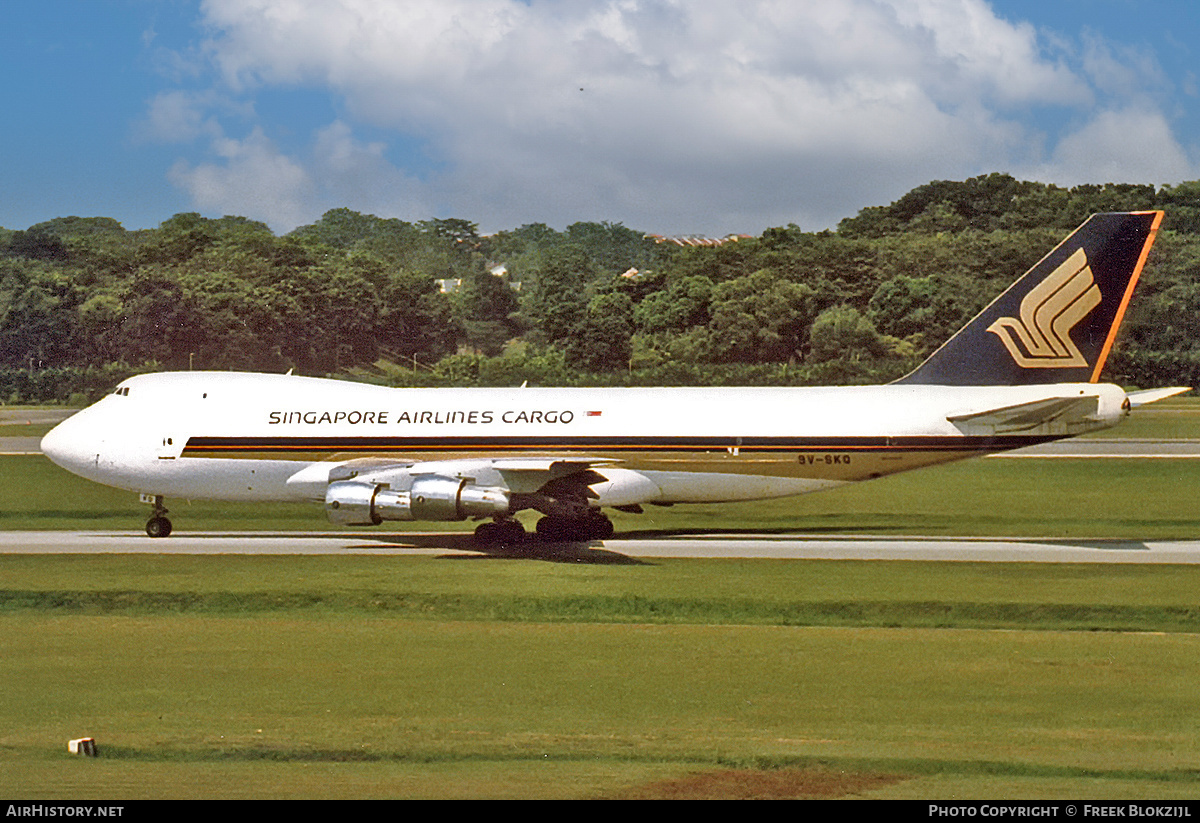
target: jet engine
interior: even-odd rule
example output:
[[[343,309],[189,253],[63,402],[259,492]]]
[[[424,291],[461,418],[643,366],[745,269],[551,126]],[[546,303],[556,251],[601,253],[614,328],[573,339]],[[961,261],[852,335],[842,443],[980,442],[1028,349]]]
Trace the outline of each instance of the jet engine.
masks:
[[[392,489],[390,485],[356,480],[340,480],[328,484],[325,501],[327,514],[331,522],[342,525],[377,525],[384,521],[412,521],[416,520],[453,521],[474,517],[488,517],[507,514],[510,507],[509,493],[503,489],[473,485],[469,479],[424,475],[413,478],[408,489]]]

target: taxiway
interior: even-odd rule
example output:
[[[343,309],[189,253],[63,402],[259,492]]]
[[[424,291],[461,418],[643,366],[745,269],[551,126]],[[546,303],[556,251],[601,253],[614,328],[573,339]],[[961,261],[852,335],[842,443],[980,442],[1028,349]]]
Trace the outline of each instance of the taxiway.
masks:
[[[859,537],[754,533],[687,535],[638,533],[590,543],[551,543],[532,540],[518,547],[477,548],[468,532],[354,533],[280,532],[269,533],[183,532],[164,539],[152,539],[141,532],[73,531],[0,531],[0,554],[64,554],[291,555],[391,555],[484,556],[582,562],[627,562],[655,558],[742,558],[896,560],[995,562],[1200,564],[1200,540],[1156,541],[1057,539],[902,537]]]

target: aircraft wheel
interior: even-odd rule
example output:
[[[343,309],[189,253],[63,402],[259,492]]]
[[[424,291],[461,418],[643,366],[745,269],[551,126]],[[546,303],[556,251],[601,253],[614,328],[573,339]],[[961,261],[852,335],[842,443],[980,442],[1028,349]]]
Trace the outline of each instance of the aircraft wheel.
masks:
[[[515,520],[502,520],[504,521],[482,523],[475,529],[475,541],[485,545],[504,545],[519,544],[525,540],[526,534],[522,524]]]
[[[519,521],[513,520],[507,520],[494,523],[500,533],[500,542],[505,543],[523,543],[527,536],[524,527]]]
[[[567,518],[552,516],[545,516],[538,520],[535,527],[535,531],[540,538],[553,541],[565,541],[577,539],[577,531],[574,527],[576,522]]]
[[[536,528],[537,534],[543,538],[556,541],[575,541],[602,540],[612,536],[614,527],[610,519],[598,511],[591,511],[585,516],[578,518],[547,516],[538,521]]]
[[[146,532],[151,537],[165,537],[171,534],[172,528],[172,523],[168,518],[161,516],[154,516],[146,523]]]
[[[588,539],[597,539],[601,540],[609,538],[613,535],[615,528],[611,520],[597,509],[589,512],[588,516],[585,520],[587,531]]]

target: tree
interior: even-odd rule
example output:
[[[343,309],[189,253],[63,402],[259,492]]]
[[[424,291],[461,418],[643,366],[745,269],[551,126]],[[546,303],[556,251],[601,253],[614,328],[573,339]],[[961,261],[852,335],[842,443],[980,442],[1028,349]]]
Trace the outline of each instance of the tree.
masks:
[[[163,222],[148,242],[143,245],[139,251],[139,259],[140,263],[168,265],[185,261],[197,253],[215,242],[218,236],[217,228],[211,222],[197,213],[180,213]]]
[[[872,323],[855,308],[847,306],[836,306],[821,313],[812,324],[811,341],[811,357],[816,362],[843,359],[854,361],[878,357],[886,352],[886,345],[882,337]]]
[[[836,306],[825,311],[812,323],[810,377],[822,382],[845,383],[885,382],[899,377],[916,366],[919,361],[911,345],[894,337],[880,334],[869,320],[852,306]]]
[[[68,260],[68,256],[66,246],[57,234],[45,226],[34,226],[27,230],[15,232],[9,240],[9,253],[16,256],[36,260],[60,262]]]
[[[682,331],[690,326],[707,324],[710,318],[710,305],[714,288],[713,282],[705,276],[698,275],[684,277],[673,281],[666,289],[654,292],[643,298],[636,306],[633,317],[635,324],[640,330],[650,333]]]
[[[378,318],[377,336],[380,348],[405,358],[420,358],[429,363],[456,351],[460,329],[453,316],[451,305],[446,295],[440,293],[434,280],[426,275],[402,269],[388,272],[379,292],[381,308]]]
[[[1200,181],[1187,181],[1174,186],[1164,186],[1158,193],[1156,201],[1157,205],[1165,210],[1164,229],[1193,234],[1200,234]]]
[[[745,278],[724,282],[714,288],[711,303],[711,319],[708,324],[713,359],[719,362],[740,362],[749,363],[780,362],[801,357],[805,337],[817,311],[816,292],[809,286],[787,280],[772,270],[760,270]]]
[[[633,329],[633,304],[628,295],[619,291],[612,291],[595,296],[588,304],[585,316],[576,327],[573,335],[568,339],[565,352],[568,363],[589,372],[601,372],[618,370],[628,367],[632,351],[631,340]]]
[[[498,355],[506,342],[519,334],[521,327],[519,320],[519,304],[516,295],[503,276],[477,270],[463,278],[462,286],[454,296],[455,312],[465,332],[468,344],[487,355]]]
[[[573,243],[542,249],[538,254],[529,280],[524,281],[522,296],[522,309],[532,326],[539,330],[546,341],[555,342],[569,338],[584,317],[588,302],[588,287],[595,274],[583,249]]]
[[[868,320],[881,332],[899,337],[905,337],[926,332],[932,324],[936,311],[938,284],[933,277],[914,277],[900,275],[881,284],[869,300]]]
[[[439,219],[420,221],[416,224],[422,232],[456,244],[465,244],[471,248],[479,242],[478,228],[477,224],[464,219],[455,218]]]
[[[631,268],[646,268],[656,264],[659,258],[657,245],[641,233],[628,228],[619,223],[599,222],[578,222],[567,227],[565,240],[581,248],[587,256],[591,267],[610,275],[619,274]]]
[[[73,285],[68,275],[44,263],[28,260],[0,258],[0,365],[19,368],[59,365],[76,362],[76,358],[86,353],[75,346],[76,309],[82,292]]]

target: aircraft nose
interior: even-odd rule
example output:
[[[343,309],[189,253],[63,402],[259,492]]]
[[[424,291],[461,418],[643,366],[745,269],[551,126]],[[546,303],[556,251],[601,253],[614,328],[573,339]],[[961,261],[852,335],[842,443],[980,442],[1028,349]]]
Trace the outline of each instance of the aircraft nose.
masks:
[[[40,445],[42,453],[58,466],[76,473],[94,459],[95,454],[92,445],[79,436],[79,426],[74,418],[69,418],[49,431],[42,439]]]

